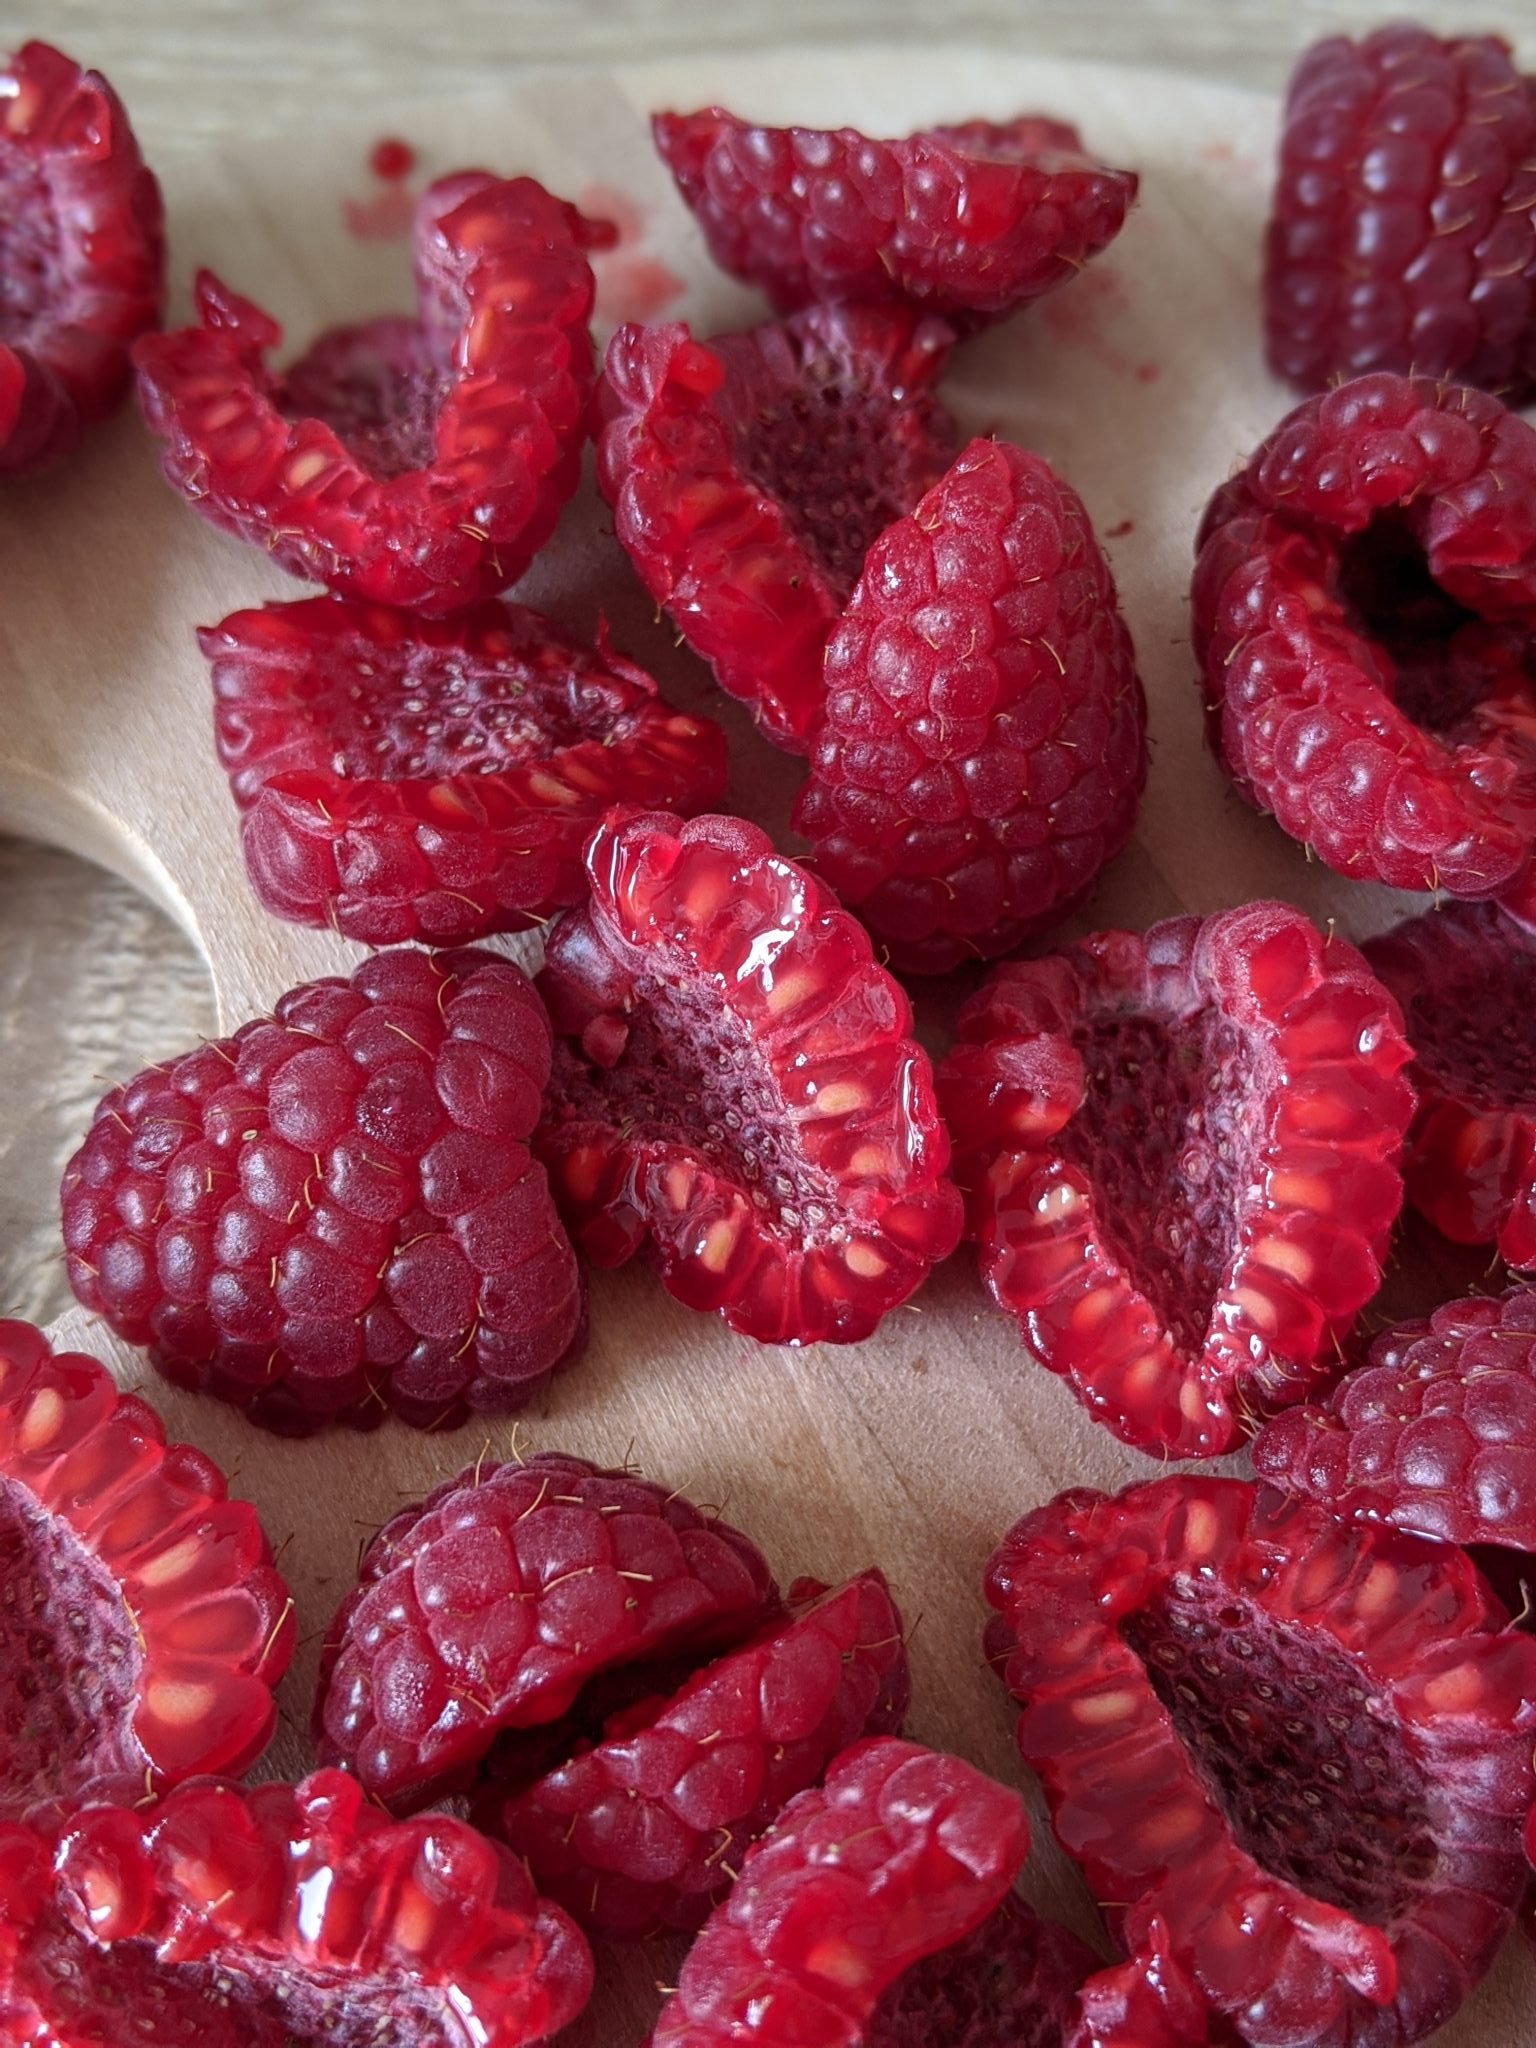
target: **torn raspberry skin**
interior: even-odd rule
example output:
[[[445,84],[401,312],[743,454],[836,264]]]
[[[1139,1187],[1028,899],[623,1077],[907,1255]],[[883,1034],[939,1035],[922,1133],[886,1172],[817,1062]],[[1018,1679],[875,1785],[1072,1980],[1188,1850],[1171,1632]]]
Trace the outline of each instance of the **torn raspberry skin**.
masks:
[[[170,483],[212,523],[260,546],[290,573],[363,599],[442,616],[500,591],[519,577],[548,537],[579,476],[593,376],[588,325],[594,286],[586,255],[597,231],[575,210],[528,177],[505,181],[468,171],[435,182],[419,201],[414,232],[419,313],[329,330],[281,377],[264,360],[283,338],[274,320],[205,271],[195,287],[200,324],[142,341],[134,353],[145,420],[166,444],[162,465]]]
[[[692,813],[718,804],[728,779],[725,736],[711,720],[679,713],[658,696],[654,680],[600,639],[596,653],[535,612],[493,600],[443,621],[331,595],[237,612],[198,636],[213,671],[218,748],[242,816],[244,861],[255,893],[272,913],[377,946],[416,940],[440,946],[530,926],[585,898],[582,846],[600,819],[617,803]]]
[[[528,1143],[550,1067],[550,1027],[530,982],[510,961],[470,949],[434,956],[401,948],[365,961],[350,978],[305,983],[230,1037],[153,1067],[105,1097],[63,1180],[62,1211],[68,1275],[77,1295],[175,1382],[235,1404],[264,1427],[296,1435],[334,1424],[372,1428],[388,1413],[426,1429],[525,1406],[585,1345],[583,1278]]]
[[[908,513],[943,473],[959,444],[956,424],[932,394],[955,336],[943,322],[900,309],[825,307],[705,343],[682,324],[621,327],[609,345],[600,391],[599,482],[614,511],[616,533],[646,588],[727,692],[749,704],[768,738],[794,752],[805,752],[824,703],[823,649],[862,570],[866,551],[888,524]]]
[[[746,1336],[791,1345],[862,1340],[955,1248],[962,1220],[926,1053],[911,1039],[907,998],[872,957],[868,936],[815,878],[778,854],[762,831],[736,818],[653,816],[602,826],[586,852],[592,900],[549,930],[540,985],[557,1032],[555,1064],[536,1145],[579,1244],[598,1266],[616,1266],[646,1245],[670,1294]]]
[[[1332,1515],[1240,1480],[1178,1477],[1108,1495],[1068,1492],[1017,1524],[989,1563],[985,1592],[1018,1638],[1005,1678],[1022,1707],[1017,1740],[1044,1787],[1057,1835],[1111,1915],[1153,1911],[1165,1921],[1172,1956],[1251,2048],[1403,2048],[1444,2024],[1482,1977],[1510,1926],[1526,1880],[1520,1833],[1532,1797],[1531,1732],[1536,1725],[1536,1641],[1516,1632],[1461,1552]]]
[[[1112,578],[1080,499],[1040,458],[998,441],[976,440],[911,514],[881,535],[826,650],[826,711],[793,822],[815,845],[817,870],[884,943],[898,971],[940,974],[967,960],[1007,953],[1083,896],[1100,868],[1128,842],[1146,775],[1146,705]]]
[[[960,1013],[960,1043],[940,1070],[939,1088],[989,1292],[1018,1321],[1025,1344],[1119,1438],[1154,1455],[1209,1456],[1240,1447],[1248,1419],[1295,1402],[1336,1369],[1336,1353],[1358,1310],[1374,1296],[1403,1189],[1397,1160],[1413,1104],[1399,1010],[1357,952],[1282,903],[1257,903],[1206,918],[1173,918],[1139,935],[1100,933],[1043,960],[1004,964]]]
[[[1536,901],[1536,432],[1492,397],[1443,383],[1382,373],[1358,379],[1296,408],[1211,502],[1201,529],[1192,597],[1195,647],[1205,684],[1210,742],[1240,794],[1342,875],[1475,900],[1522,892]]]

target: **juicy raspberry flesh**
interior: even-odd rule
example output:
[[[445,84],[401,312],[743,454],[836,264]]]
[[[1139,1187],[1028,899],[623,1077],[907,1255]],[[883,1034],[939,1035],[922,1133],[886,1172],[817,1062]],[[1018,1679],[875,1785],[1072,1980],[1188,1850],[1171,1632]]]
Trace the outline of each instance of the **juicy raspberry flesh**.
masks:
[[[1070,1930],[1037,1917],[1015,1893],[1009,1893],[999,1908],[971,1937],[911,1967],[886,1993],[861,2038],[861,2048],[1031,2048],[1062,2048],[1077,2014],[1078,1992],[1085,1978],[1099,1968],[1098,1958]]]
[[[1510,1112],[1536,1120],[1536,1040],[1530,1025],[1536,1013],[1536,947],[1519,945],[1510,931],[1494,977],[1449,976],[1439,982],[1430,1001],[1416,1002],[1404,991],[1405,1015],[1417,1064],[1431,1076],[1439,1090],[1479,1109]]]
[[[39,320],[46,318],[55,299],[64,250],[52,194],[43,172],[20,152],[0,148],[0,344],[25,345]]]
[[[452,369],[434,359],[431,334],[416,322],[398,317],[383,317],[363,324],[328,331],[287,370],[278,408],[292,422],[311,417],[324,421],[369,473],[384,480],[429,466],[433,458],[436,417],[452,381]]]

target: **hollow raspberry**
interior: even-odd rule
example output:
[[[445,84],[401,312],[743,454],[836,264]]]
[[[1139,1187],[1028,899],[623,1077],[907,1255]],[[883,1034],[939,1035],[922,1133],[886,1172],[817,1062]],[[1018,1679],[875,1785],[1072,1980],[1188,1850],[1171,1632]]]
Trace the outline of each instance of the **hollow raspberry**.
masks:
[[[690,812],[712,808],[724,794],[727,772],[725,737],[711,721],[679,713],[659,698],[652,679],[601,641],[596,654],[537,613],[493,600],[443,621],[334,596],[238,612],[199,636],[213,671],[219,751],[243,817],[242,844],[251,885],[269,911],[377,946],[415,939],[443,945],[528,926],[585,897],[581,850],[596,823],[617,802]]]
[[[1101,933],[1045,959],[1000,967],[961,1013],[960,1044],[940,1071],[940,1095],[970,1197],[984,1280],[1042,1364],[1065,1377],[1087,1409],[1125,1441],[1153,1453],[1203,1457],[1238,1447],[1246,1417],[1297,1401],[1334,1367],[1336,1346],[1380,1283],[1382,1258],[1403,1194],[1397,1159],[1414,1098],[1400,1072],[1409,1057],[1396,1005],[1351,946],[1323,936],[1289,905],[1261,902],[1210,917],[1169,919],[1144,935]]]
[[[500,180],[464,172],[433,184],[420,201],[414,230],[419,313],[330,330],[279,378],[264,363],[283,336],[274,320],[205,271],[196,284],[200,325],[144,339],[134,350],[144,417],[166,444],[163,463],[169,482],[211,522],[261,546],[289,572],[354,596],[440,616],[502,590],[526,569],[577,484],[593,375],[587,322],[592,307],[591,224],[531,179]]]
[[[1402,2048],[1445,2022],[1483,1975],[1510,1925],[1525,1882],[1519,1832],[1532,1797],[1531,1732],[1536,1725],[1536,1641],[1514,1632],[1461,1552],[1327,1514],[1239,1480],[1178,1477],[1108,1496],[1080,1489],[1027,1516],[1008,1535],[988,1566],[986,1594],[1018,1638],[1005,1677],[1022,1705],[1018,1744],[1042,1779],[1057,1834],[1113,1917],[1135,1908],[1162,1916],[1172,1954],[1252,2048],[1326,2042],[1337,2048]]]
[[[830,307],[701,343],[684,324],[622,327],[609,345],[600,393],[599,481],[614,511],[616,533],[645,586],[728,692],[749,704],[769,738],[804,753],[824,702],[822,659],[825,643],[861,573],[866,549],[889,523],[907,513],[942,474],[957,445],[957,429],[931,393],[954,336],[943,323],[900,310]]]
[[[526,976],[499,956],[468,950],[438,956],[401,949],[369,959],[350,978],[316,981],[286,993],[272,1013],[109,1092],[63,1178],[62,1209],[68,1273],[76,1294],[175,1381],[234,1403],[265,1427],[300,1434],[334,1422],[369,1428],[390,1412],[425,1428],[523,1406],[585,1342],[585,1298],[580,1272],[527,1143],[550,1066],[550,1026]]]
[[[770,1343],[860,1340],[955,1247],[962,1219],[926,1055],[908,1035],[911,1011],[897,984],[873,962],[867,935],[817,880],[778,854],[762,831],[733,817],[677,822],[664,814],[603,826],[587,848],[591,903],[561,918],[548,934],[541,985],[559,1037],[538,1147],[580,1244],[599,1266],[619,1265],[647,1241],[667,1290],[690,1307],[719,1314],[732,1329]]]
[[[1194,639],[1207,691],[1210,742],[1241,794],[1343,875],[1400,887],[1485,899],[1536,885],[1536,431],[1488,396],[1424,379],[1378,373],[1297,407],[1211,502],[1202,525],[1193,592]]]
[[[1076,900],[1129,837],[1146,773],[1146,706],[1111,575],[1079,497],[1039,458],[1002,443],[978,439],[911,513],[882,534],[826,651],[826,709],[794,823],[815,844],[818,871],[885,943],[898,970],[931,974],[1009,951]]]

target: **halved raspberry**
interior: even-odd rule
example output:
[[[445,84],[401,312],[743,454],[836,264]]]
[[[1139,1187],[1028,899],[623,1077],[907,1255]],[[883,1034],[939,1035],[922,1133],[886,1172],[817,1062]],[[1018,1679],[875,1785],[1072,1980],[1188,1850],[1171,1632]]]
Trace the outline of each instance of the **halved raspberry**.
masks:
[[[850,128],[834,131],[752,126],[717,106],[691,115],[654,115],[654,139],[721,267],[761,287],[782,311],[821,301],[885,301],[903,297],[971,326],[997,318],[1067,282],[1118,234],[1138,188],[1137,174],[1108,168],[1086,153],[1075,128],[1047,117],[1029,114],[1001,124],[982,120],[924,130],[897,141],[872,140]]]
[[[1001,966],[960,1014],[960,1043],[940,1071],[940,1095],[970,1197],[984,1280],[1042,1364],[1065,1377],[1089,1411],[1125,1441],[1150,1452],[1203,1457],[1238,1447],[1248,1417],[1297,1401],[1335,1366],[1336,1346],[1380,1284],[1382,1259],[1403,1192],[1397,1159],[1414,1098],[1400,1072],[1409,1058],[1396,1005],[1354,950],[1282,903],[1257,903],[1209,917],[1168,919],[1145,934],[1100,933],[1045,959]]]
[[[1043,1781],[1056,1832],[1112,1915],[1152,1910],[1165,1920],[1170,1948],[1209,2002],[1253,2048],[1293,2048],[1305,2041],[1369,2048],[1416,2042],[1447,2020],[1483,1975],[1510,1925],[1525,1882],[1520,1831],[1532,1797],[1531,1737],[1536,1725],[1536,1641],[1515,1632],[1460,1551],[1333,1516],[1243,1481],[1184,1476],[1105,1495],[1080,1489],[1025,1517],[1005,1539],[988,1568],[986,1594],[1018,1638],[1005,1677],[1022,1704],[1018,1744]]]
[[[1378,373],[1297,407],[1210,503],[1201,529],[1193,592],[1194,641],[1206,684],[1211,744],[1242,795],[1343,875],[1399,887],[1486,899],[1536,884],[1536,430],[1490,397],[1442,383]]]
[[[580,1272],[528,1143],[550,1066],[550,1025],[527,978],[507,960],[472,949],[435,956],[402,949],[368,959],[350,978],[307,983],[283,996],[273,1013],[110,1091],[65,1174],[61,1199],[68,1274],[77,1295],[173,1380],[236,1404],[265,1427],[300,1434],[334,1422],[371,1428],[389,1412],[424,1428],[524,1406],[585,1343],[585,1296]]]
[[[540,983],[559,1036],[538,1147],[580,1244],[599,1266],[619,1265],[647,1242],[669,1293],[765,1343],[862,1340],[955,1247],[961,1224],[960,1198],[945,1176],[949,1155],[926,1054],[909,1036],[911,1013],[899,986],[873,960],[867,935],[816,879],[777,853],[764,833],[737,818],[705,817],[683,824],[663,814],[602,826],[587,849],[591,902],[550,929]]]
[[[726,690],[749,704],[769,738],[803,753],[823,707],[822,657],[826,641],[861,573],[866,550],[889,523],[910,511],[942,474],[957,445],[956,424],[931,394],[954,336],[943,323],[900,310],[831,307],[701,343],[684,324],[621,327],[609,345],[600,393],[599,481],[614,511],[616,532],[642,581]]]
[[[54,1353],[42,1333],[20,1321],[0,1323],[0,1819],[107,1791],[133,1799],[206,1771],[242,1772],[263,1752],[275,1726],[274,1695],[294,1648],[293,1606],[253,1508],[227,1498],[224,1475],[193,1447],[167,1443],[160,1420],[140,1399],[119,1395],[107,1370],[85,1354]]]
[[[160,188],[143,161],[125,110],[106,80],[41,41],[29,41],[0,67],[0,476],[36,470],[68,454],[84,425],[104,415],[120,400],[130,379],[129,348],[137,337],[160,322],[164,300],[165,253]]]
[[[442,621],[332,595],[235,613],[198,637],[213,670],[218,748],[244,819],[242,841],[251,886],[269,911],[377,946],[415,939],[445,945],[534,924],[586,894],[580,853],[594,826],[616,802],[695,813],[719,803],[727,780],[725,737],[712,721],[679,713],[658,697],[653,680],[600,639],[596,654],[536,612],[492,600]]]
[[[826,651],[826,717],[815,738],[812,775],[798,802],[794,825],[815,843],[818,870],[882,940],[901,971],[937,974],[971,958],[1005,954],[1072,904],[1129,838],[1146,772],[1146,704],[1111,576],[1080,499],[1041,459],[1003,443],[977,439],[912,513],[882,534]]]
[[[545,2040],[579,2014],[590,1992],[593,1962],[581,1935],[559,1910],[539,1898],[516,1860],[448,1815],[391,1823],[344,1774],[321,1770],[297,1787],[272,1783],[248,1792],[208,1782],[185,1786],[150,1811],[103,1804],[81,1814],[55,1840],[21,1827],[0,1828],[0,2020],[15,2048],[125,2048],[131,2040],[171,2048],[464,2048],[519,2048]]]
[[[201,325],[142,340],[135,351],[141,401],[149,426],[165,440],[164,468],[170,483],[213,523],[261,546],[289,572],[363,598],[441,615],[498,592],[519,576],[547,537],[578,480],[593,374],[588,327],[594,283],[583,249],[593,245],[593,226],[530,178],[498,181],[482,173],[461,173],[430,186],[417,208],[415,248],[419,310],[416,318],[386,317],[324,333],[281,378],[263,360],[283,337],[272,318],[203,271],[195,290]]]

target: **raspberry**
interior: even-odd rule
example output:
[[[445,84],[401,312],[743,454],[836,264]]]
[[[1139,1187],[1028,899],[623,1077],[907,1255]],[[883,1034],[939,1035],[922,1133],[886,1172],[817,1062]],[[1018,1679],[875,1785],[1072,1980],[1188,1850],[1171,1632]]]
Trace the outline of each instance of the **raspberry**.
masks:
[[[909,512],[943,472],[958,442],[954,422],[931,394],[954,335],[943,323],[900,310],[831,307],[703,343],[684,324],[622,327],[610,342],[600,394],[599,478],[620,539],[642,581],[726,690],[749,704],[770,739],[803,753],[823,707],[822,657],[826,641],[860,575],[866,550],[889,523]]]
[[[590,223],[534,181],[465,173],[436,182],[419,203],[415,232],[418,316],[381,318],[326,333],[279,379],[263,359],[283,338],[275,321],[204,271],[196,290],[201,325],[142,340],[135,351],[141,401],[148,424],[167,443],[163,463],[169,482],[213,523],[263,547],[285,570],[355,596],[440,616],[497,592],[522,575],[577,484],[593,374],[587,323],[593,296]]]
[[[750,126],[718,106],[690,115],[653,116],[654,141],[705,234],[711,254],[724,269],[762,288],[781,311],[823,301],[886,301],[904,298],[971,326],[1001,317],[1069,280],[1119,233],[1138,187],[1135,173],[1108,169],[1086,154],[1075,128],[1042,116],[937,127],[894,141],[870,140],[851,128],[831,132]]]
[[[815,844],[818,871],[887,945],[897,969],[928,974],[1009,951],[1078,898],[1129,837],[1146,772],[1145,701],[1112,578],[1078,496],[1039,458],[1002,443],[978,439],[920,504],[876,542],[826,655],[827,707],[794,823]]]
[[[1510,1924],[1525,1881],[1518,1834],[1532,1796],[1531,1731],[1536,1725],[1536,1641],[1515,1632],[1461,1552],[1332,1515],[1244,1481],[1179,1476],[1108,1496],[1086,1489],[1065,1494],[1015,1525],[989,1563],[985,1592],[1014,1640],[1005,1680],[1022,1705],[1018,1745],[1041,1777],[1057,1834],[1112,1917],[1161,1915],[1173,1957],[1252,2048],[1327,2041],[1341,2048],[1391,2048],[1419,2040],[1448,2019],[1485,1972]]]
[[[725,793],[725,737],[711,721],[678,713],[658,698],[653,680],[600,641],[597,655],[532,610],[492,601],[443,621],[334,596],[238,612],[199,637],[213,670],[219,750],[241,811],[246,868],[257,896],[273,913],[378,946],[413,939],[441,945],[524,927],[585,896],[581,849],[595,824],[617,801],[690,812],[713,807]]]
[[[940,1094],[971,1200],[984,1280],[1042,1364],[1065,1377],[1089,1411],[1125,1441],[1153,1453],[1205,1456],[1239,1447],[1246,1417],[1297,1401],[1334,1367],[1336,1346],[1378,1286],[1389,1233],[1403,1196],[1397,1157],[1414,1098],[1400,1073],[1409,1056],[1396,1006],[1351,946],[1323,936],[1295,909],[1260,902],[1210,917],[1169,919],[1144,935],[1101,933],[1045,959],[1001,966],[960,1014],[960,1044],[940,1072]]]
[[[83,426],[105,415],[118,403],[130,380],[129,349],[136,337],[158,324],[163,311],[165,264],[162,205],[157,181],[144,164],[125,110],[106,80],[44,43],[32,40],[0,65],[0,417],[0,478],[42,468],[70,452]]]
[[[1536,896],[1536,657],[1536,432],[1493,399],[1462,388],[1377,373],[1298,406],[1211,502],[1203,523],[1193,593],[1195,647],[1207,686],[1210,741],[1241,794],[1343,875],[1479,899],[1526,887]]]
[[[1445,39],[1400,23],[1361,39],[1329,38],[1308,49],[1291,78],[1265,265],[1266,351],[1276,374],[1307,390],[1371,370],[1415,371],[1524,397],[1536,375],[1536,103],[1502,39],[1491,36]]]
[[[435,957],[403,949],[369,959],[349,978],[308,983],[284,995],[273,1013],[109,1092],[64,1177],[62,1208],[69,1277],[79,1299],[150,1356],[167,1378],[234,1403],[265,1427],[300,1434],[334,1422],[369,1428],[390,1411],[424,1428],[524,1406],[585,1343],[583,1280],[527,1144],[550,1066],[549,1024],[525,975],[499,956],[468,950]]]
[[[926,1055],[909,1036],[911,1012],[897,984],[873,962],[867,935],[817,880],[778,854],[762,831],[733,817],[676,821],[663,814],[602,826],[587,849],[591,904],[560,919],[548,934],[541,985],[559,1036],[538,1146],[579,1242],[599,1266],[618,1265],[648,1241],[668,1292],[746,1336],[793,1344],[862,1340],[955,1247],[961,1223],[959,1196],[945,1177],[949,1153]]]
[[[322,1770],[297,1787],[272,1783],[249,1792],[211,1783],[184,1786],[150,1812],[108,1804],[86,1811],[55,1840],[18,1826],[0,1829],[0,2025],[15,2048],[87,2048],[141,2040],[173,2048],[455,2048],[471,2040],[495,2048],[542,2042],[578,2015],[590,1992],[593,1964],[582,1937],[560,1911],[539,1899],[515,1860],[448,1815],[390,1823],[343,1774]]]
[[[294,1647],[293,1608],[253,1508],[227,1498],[223,1474],[191,1446],[167,1443],[160,1420],[141,1400],[119,1395],[107,1371],[90,1356],[52,1352],[44,1335],[25,1323],[0,1320],[0,1725],[4,1732],[0,1819],[15,1818],[41,1805],[114,1790],[132,1800],[208,1770],[244,1771],[264,1750],[275,1726],[274,1689],[283,1677]]]

